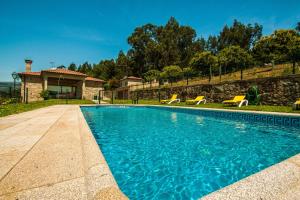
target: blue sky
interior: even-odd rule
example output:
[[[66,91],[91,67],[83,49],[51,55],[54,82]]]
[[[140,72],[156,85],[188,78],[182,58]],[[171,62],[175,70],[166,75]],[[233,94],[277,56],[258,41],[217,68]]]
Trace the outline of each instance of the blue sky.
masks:
[[[211,34],[217,34],[225,24],[231,24],[234,18],[247,24],[257,22],[263,25],[263,34],[270,34],[273,30],[281,28],[293,28],[300,19],[300,2],[296,0],[225,0],[205,1],[197,0],[111,0],[85,1],[69,0],[0,0],[0,81],[10,81],[12,71],[24,71],[24,58],[33,58],[33,71],[49,68],[51,60],[57,65],[68,65],[72,62],[78,64],[88,61],[96,64],[102,59],[115,58],[120,50],[126,51],[129,47],[127,43],[127,38],[133,31],[135,27],[148,23],[160,25],[165,24],[170,17],[174,16],[181,24],[192,26],[196,31],[198,36],[206,37]]]

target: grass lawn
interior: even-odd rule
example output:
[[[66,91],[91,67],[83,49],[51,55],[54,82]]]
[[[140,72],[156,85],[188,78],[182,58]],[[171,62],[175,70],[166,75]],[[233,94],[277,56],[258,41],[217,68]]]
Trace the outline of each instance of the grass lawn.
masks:
[[[4,105],[0,105],[0,117],[6,116],[8,115],[15,114],[32,110],[36,109],[53,105],[64,104],[66,104],[66,100],[60,99],[50,99],[52,100],[39,101],[26,104],[24,103],[10,104]],[[93,104],[95,103],[89,100],[83,100],[71,99],[73,100],[68,100],[67,104]]]
[[[243,110],[261,111],[270,112],[275,112],[294,113],[299,113],[300,115],[300,110],[295,111],[294,109],[293,111],[291,106],[276,106],[260,105],[256,106],[252,105],[247,106],[243,106],[240,108],[239,108],[235,106],[224,106],[223,104],[217,103],[211,103],[196,105],[188,105],[184,102],[171,104],[161,104],[157,101],[159,100],[139,100],[139,104],[159,105],[178,106],[196,107],[203,108],[215,108],[224,109]],[[114,100],[114,104],[130,104],[133,102],[130,100]]]

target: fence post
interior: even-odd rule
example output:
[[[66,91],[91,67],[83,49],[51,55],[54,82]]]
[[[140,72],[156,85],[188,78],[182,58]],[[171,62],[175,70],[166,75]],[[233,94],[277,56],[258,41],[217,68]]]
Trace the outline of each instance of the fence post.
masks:
[[[26,88],[25,102],[27,105],[28,103],[28,88]]]
[[[98,99],[98,103],[101,104],[101,90],[99,90]]]
[[[161,96],[160,91],[161,89],[159,87],[158,92],[158,100],[160,103]]]
[[[12,95],[12,89],[13,88],[9,87],[9,90],[10,98],[14,97]]]
[[[66,99],[66,104],[68,104],[68,99],[69,97],[67,92]]]

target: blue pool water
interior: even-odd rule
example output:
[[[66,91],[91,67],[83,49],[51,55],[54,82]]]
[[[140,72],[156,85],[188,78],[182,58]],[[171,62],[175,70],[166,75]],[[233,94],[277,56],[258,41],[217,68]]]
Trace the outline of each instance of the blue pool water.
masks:
[[[143,107],[118,107],[106,106],[104,107],[82,107],[83,113],[96,139],[121,190],[131,199],[196,199],[239,180],[296,154],[300,152],[300,139],[299,128],[269,125],[261,123],[245,122],[210,117],[164,109]]]

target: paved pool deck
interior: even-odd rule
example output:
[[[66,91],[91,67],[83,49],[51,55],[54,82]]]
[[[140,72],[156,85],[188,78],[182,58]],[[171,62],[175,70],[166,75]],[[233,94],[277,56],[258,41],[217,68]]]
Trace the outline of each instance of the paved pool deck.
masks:
[[[82,114],[78,105],[58,105],[0,118],[0,200],[13,199],[91,199],[119,200],[128,199],[120,190]],[[286,199],[288,200],[299,199],[300,195],[300,154],[295,156],[212,193],[202,198],[205,200],[215,200],[266,199],[279,200]]]
[[[78,105],[58,105],[0,118],[0,199],[73,199],[127,199],[119,189],[101,152],[82,114]]]

